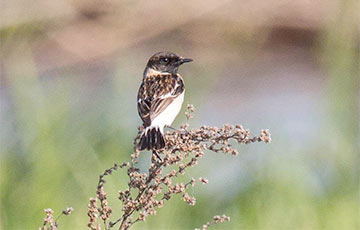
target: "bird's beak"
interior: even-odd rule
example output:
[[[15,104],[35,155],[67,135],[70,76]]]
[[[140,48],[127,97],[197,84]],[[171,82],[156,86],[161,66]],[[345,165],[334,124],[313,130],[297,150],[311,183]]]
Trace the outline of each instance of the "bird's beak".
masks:
[[[179,65],[189,62],[192,62],[193,60],[194,59],[186,58],[180,58],[179,63]]]

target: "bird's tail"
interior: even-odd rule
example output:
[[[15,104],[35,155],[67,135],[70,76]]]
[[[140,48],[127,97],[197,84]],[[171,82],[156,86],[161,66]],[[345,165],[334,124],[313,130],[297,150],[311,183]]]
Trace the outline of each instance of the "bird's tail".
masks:
[[[140,138],[139,146],[139,150],[145,150],[143,149],[152,150],[157,150],[161,149],[165,147],[165,142],[164,137],[162,133],[159,128],[155,127],[147,127],[144,131]]]

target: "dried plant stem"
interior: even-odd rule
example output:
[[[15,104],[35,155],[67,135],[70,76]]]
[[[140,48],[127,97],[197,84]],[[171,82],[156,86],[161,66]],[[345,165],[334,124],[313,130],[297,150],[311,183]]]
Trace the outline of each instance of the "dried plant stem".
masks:
[[[72,213],[73,209],[72,207],[67,207],[69,208],[64,209],[61,214],[60,213],[54,221],[53,214],[53,210],[49,208],[44,210],[45,214],[46,212],[46,216],[44,219],[44,221],[42,227],[39,229],[44,230],[57,230],[59,225],[58,222],[59,219],[64,215],[68,216]]]
[[[131,163],[126,162],[121,164],[116,163],[99,175],[96,194],[96,198],[90,198],[88,206],[88,211],[89,221],[87,226],[92,230],[102,230],[102,225],[105,230],[111,230],[115,225],[119,224],[119,230],[125,230],[130,228],[134,224],[141,221],[145,221],[147,216],[152,215],[156,215],[156,208],[160,208],[175,195],[180,194],[185,202],[190,205],[195,205],[196,201],[196,197],[191,197],[187,192],[188,186],[195,186],[196,181],[193,177],[190,181],[173,184],[173,179],[178,178],[185,174],[187,169],[196,166],[207,150],[218,153],[237,155],[238,151],[233,146],[234,143],[243,144],[248,144],[256,142],[262,142],[269,143],[271,140],[269,130],[262,130],[258,136],[250,137],[250,131],[244,128],[240,125],[225,125],[220,128],[203,126],[197,129],[188,129],[189,124],[182,124],[179,130],[170,127],[175,131],[165,133],[166,147],[153,153],[152,162],[148,170],[148,174],[139,172],[140,170],[137,166],[140,156],[140,152],[137,147],[140,135],[144,127],[140,127],[138,134],[134,140],[134,149],[131,155]],[[119,199],[122,204],[122,213],[114,222],[110,221],[112,210],[108,203],[107,196],[104,187],[106,183],[105,178],[114,172],[126,168],[127,170],[128,182],[126,188],[119,191]],[[45,209],[46,216],[41,230],[57,230],[58,225],[57,220],[64,215],[70,215],[72,208],[66,208],[54,221],[52,209]],[[214,216],[212,221],[202,226],[202,230],[206,230],[209,226],[226,221],[230,221],[230,217],[224,216]],[[188,110],[185,114],[188,121],[191,117],[195,107],[188,105]],[[208,180],[201,177],[197,180],[203,184],[207,184]],[[167,169],[168,173],[163,172]]]
[[[203,225],[201,229],[202,230],[207,230],[208,227],[212,225],[219,224],[217,223],[222,223],[226,221],[230,221],[230,217],[229,217],[225,215],[220,216],[218,215],[213,217],[212,221],[210,221]],[[200,230],[199,228],[194,229],[196,230]]]
[[[170,200],[174,195],[178,194],[182,195],[182,199],[190,205],[195,205],[196,199],[190,196],[187,192],[188,187],[196,185],[196,180],[192,178],[190,181],[173,184],[173,178],[179,178],[185,174],[187,169],[195,166],[205,153],[206,150],[218,153],[237,155],[238,151],[233,147],[234,143],[243,144],[249,144],[255,142],[263,142],[267,143],[271,141],[269,130],[262,130],[258,136],[251,137],[249,130],[245,129],[240,125],[225,125],[220,128],[203,126],[197,129],[188,129],[188,124],[184,124],[179,129],[171,132],[167,132],[165,136],[166,144],[165,148],[153,154],[152,161],[147,173],[141,173],[137,165],[140,156],[140,152],[137,148],[138,140],[143,128],[139,128],[139,132],[137,136],[134,140],[134,148],[130,163],[116,164],[100,175],[97,188],[96,198],[90,198],[88,213],[89,219],[88,227],[93,230],[100,230],[102,225],[106,230],[110,229],[119,224],[118,230],[128,229],[135,223],[146,220],[147,216],[152,215],[156,215],[156,209],[161,208],[167,200]],[[119,199],[122,204],[122,213],[114,222],[110,221],[112,210],[108,204],[106,192],[104,190],[104,186],[106,182],[104,178],[113,172],[125,168],[127,169],[128,180],[127,187],[119,191]],[[215,216],[212,221],[203,226],[204,229],[211,225],[230,220],[227,216]],[[194,106],[188,105],[187,119],[191,119]],[[200,177],[198,181],[204,184],[208,184],[208,180]],[[170,172],[164,174],[165,169]]]

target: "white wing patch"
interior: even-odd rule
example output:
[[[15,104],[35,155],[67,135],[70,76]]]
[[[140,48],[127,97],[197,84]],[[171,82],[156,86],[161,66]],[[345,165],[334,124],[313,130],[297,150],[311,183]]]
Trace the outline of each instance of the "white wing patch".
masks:
[[[171,93],[173,92],[170,92],[166,94],[160,96],[159,98],[162,99],[170,97],[171,97],[175,96]]]
[[[184,98],[184,92],[181,94],[176,98],[175,98],[173,102],[151,122],[151,126],[149,127],[158,127],[163,134],[163,130],[164,126],[170,126],[181,109]]]

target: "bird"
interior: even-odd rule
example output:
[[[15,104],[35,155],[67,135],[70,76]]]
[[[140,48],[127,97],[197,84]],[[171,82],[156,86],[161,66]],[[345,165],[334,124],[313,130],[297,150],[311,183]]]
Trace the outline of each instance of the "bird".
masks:
[[[148,61],[144,71],[142,81],[138,91],[137,102],[138,113],[143,122],[143,131],[140,137],[138,148],[140,150],[153,150],[153,153],[157,155],[156,151],[165,148],[164,127],[170,127],[175,118],[181,109],[184,98],[185,87],[183,78],[178,74],[178,70],[181,65],[193,61],[191,58],[184,58],[172,52],[163,51],[153,54]]]

